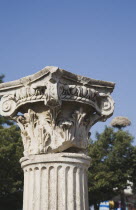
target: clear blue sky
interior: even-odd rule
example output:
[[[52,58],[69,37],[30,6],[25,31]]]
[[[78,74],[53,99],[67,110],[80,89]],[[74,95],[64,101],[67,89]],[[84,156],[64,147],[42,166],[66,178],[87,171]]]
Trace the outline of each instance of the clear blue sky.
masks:
[[[97,79],[116,82],[116,88],[112,95],[116,103],[115,110],[113,117],[105,123],[97,123],[92,130],[93,136],[96,130],[100,132],[104,129],[104,124],[108,125],[114,116],[127,116],[132,122],[132,126],[127,129],[136,137],[136,0],[11,0],[0,0],[0,73],[4,73],[6,77],[5,81],[15,80],[34,73],[48,65],[52,65],[60,67],[78,74]]]

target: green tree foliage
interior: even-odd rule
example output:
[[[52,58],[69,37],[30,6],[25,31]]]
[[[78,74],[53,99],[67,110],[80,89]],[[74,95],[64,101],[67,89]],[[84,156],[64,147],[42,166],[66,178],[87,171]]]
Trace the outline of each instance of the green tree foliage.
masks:
[[[20,132],[19,128],[10,121],[0,116],[0,209],[3,210],[17,210],[22,206],[22,202],[23,178],[23,174],[22,170],[20,166],[19,160],[23,155],[23,150]],[[0,76],[0,83],[1,81],[2,83],[4,75]]]
[[[88,177],[89,175],[89,196],[90,204],[98,204],[102,201],[105,201],[110,199],[119,194],[127,187],[128,183],[127,181],[130,177],[132,173],[132,160],[133,148],[132,143],[133,137],[127,131],[119,130],[114,130],[116,129],[110,127],[106,127],[102,134],[97,133],[96,136],[96,140],[98,141],[93,142],[92,140],[89,146],[89,154],[92,160],[91,161],[91,168],[90,166]]]
[[[133,184],[132,189],[133,187],[133,193],[136,194],[136,146],[134,146],[133,149],[132,158],[132,162],[130,168],[131,166],[131,177],[130,175],[131,179],[130,180]]]
[[[22,145],[19,128],[14,125],[9,128],[0,128],[0,202],[4,207],[8,205],[13,206],[14,206],[14,210],[16,209],[16,207],[20,206],[22,202],[22,198],[23,180],[23,174],[22,170],[20,166],[19,160],[22,156]]]

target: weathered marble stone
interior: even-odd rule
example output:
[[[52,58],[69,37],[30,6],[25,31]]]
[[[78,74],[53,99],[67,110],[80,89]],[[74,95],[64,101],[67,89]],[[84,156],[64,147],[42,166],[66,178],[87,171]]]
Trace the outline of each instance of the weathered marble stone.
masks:
[[[39,155],[35,155],[29,158],[30,159],[24,158],[21,160],[21,164],[24,171],[24,209],[27,210],[60,210],[88,210],[88,199],[87,176],[87,170],[89,166],[90,162],[90,158],[85,155],[81,154],[63,153],[54,153],[56,154]]]
[[[87,151],[88,142],[90,135],[90,129],[97,121],[104,121],[113,114],[114,108],[114,102],[110,95],[114,88],[114,83],[96,80],[73,74],[57,67],[47,67],[37,73],[26,77],[16,81],[0,84],[0,95],[1,99],[0,104],[0,114],[17,122],[20,128],[24,147],[24,157],[21,161],[25,176],[24,177],[24,210],[88,210],[88,205],[86,181],[85,179],[87,167],[89,166],[88,159],[86,155]],[[62,199],[59,198],[62,194]]]

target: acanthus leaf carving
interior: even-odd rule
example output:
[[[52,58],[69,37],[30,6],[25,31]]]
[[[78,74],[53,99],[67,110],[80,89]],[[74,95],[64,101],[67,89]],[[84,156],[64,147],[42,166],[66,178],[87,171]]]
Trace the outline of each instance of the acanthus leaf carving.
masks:
[[[91,116],[86,114],[84,110],[81,108],[68,115],[66,118],[61,111],[61,107],[57,107],[55,108],[46,108],[42,113],[36,113],[33,110],[29,109],[27,113],[22,116],[18,116],[14,118],[17,122],[21,130],[21,133],[24,146],[24,154],[25,156],[33,154],[49,153],[56,152],[64,151],[70,148],[77,148],[81,151],[85,151],[88,145],[89,133],[90,128],[92,125],[92,120]]]
[[[46,153],[46,145],[50,140],[50,136],[49,134],[43,125],[41,124],[37,115],[33,110],[29,109],[27,114],[26,112],[24,115],[25,116],[18,116],[17,115],[16,120],[21,130],[21,133],[24,146],[24,155],[26,156],[30,154],[35,154]]]
[[[1,99],[0,104],[0,115],[16,120],[21,129],[22,138],[24,146],[24,156],[35,154],[61,152],[72,148],[72,152],[76,147],[77,151],[85,151],[87,147],[90,133],[90,129],[96,122],[105,120],[113,114],[114,108],[114,102],[110,96],[110,94],[114,88],[114,83],[99,81],[75,75],[58,68],[48,67],[36,74],[7,84],[8,85],[0,85],[0,95]],[[22,115],[17,115],[22,112]]]

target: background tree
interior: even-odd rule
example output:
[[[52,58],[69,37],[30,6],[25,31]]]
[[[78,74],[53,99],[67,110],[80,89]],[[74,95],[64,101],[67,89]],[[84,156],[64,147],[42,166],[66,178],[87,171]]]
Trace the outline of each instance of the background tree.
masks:
[[[131,172],[130,181],[134,184],[132,185],[133,193],[136,194],[136,146],[133,147],[132,159],[132,163],[130,167],[131,167]]]
[[[121,130],[123,128],[131,125],[131,121],[127,118],[122,116],[118,116],[120,117],[116,117],[112,120],[111,125],[112,126]],[[122,210],[125,210],[126,208],[125,197],[124,190],[122,190],[120,195],[121,197],[121,204]],[[132,164],[132,159],[131,162]],[[130,175],[129,176],[130,178]]]
[[[22,207],[22,199],[23,179],[23,174],[22,170],[20,166],[19,160],[22,156],[23,150],[22,143],[20,135],[20,131],[18,127],[11,122],[11,121],[6,119],[1,116],[0,117],[0,209],[5,210],[17,210]],[[4,77],[4,75],[0,76],[0,82],[2,82]]]
[[[131,134],[129,134],[129,132],[121,130],[116,130],[113,128],[109,127],[105,127],[105,129],[102,134],[97,133],[96,136],[96,141],[91,141],[91,144],[89,146],[89,154],[92,159],[91,168],[90,166],[88,177],[89,175],[89,195],[90,205],[93,204],[95,205],[95,209],[97,209],[96,203],[97,204],[98,204],[102,201],[110,200],[111,199],[116,195],[121,194],[123,190],[127,187],[128,183],[129,182],[127,182],[131,173],[131,168],[133,148],[132,142],[133,138]]]

